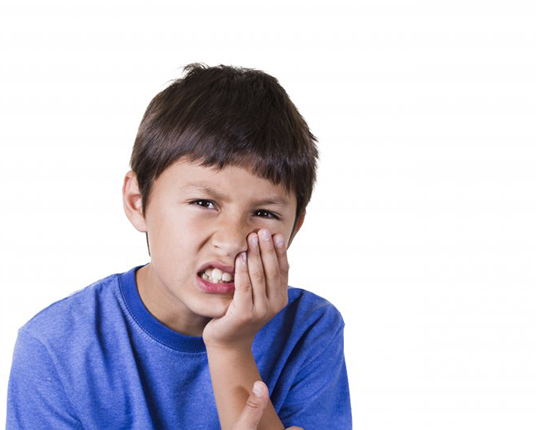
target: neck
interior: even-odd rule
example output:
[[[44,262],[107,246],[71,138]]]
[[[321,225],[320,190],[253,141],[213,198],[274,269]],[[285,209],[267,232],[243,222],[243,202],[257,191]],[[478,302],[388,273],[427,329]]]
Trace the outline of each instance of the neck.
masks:
[[[178,333],[189,336],[202,336],[203,330],[210,320],[210,318],[194,314],[181,302],[174,296],[172,296],[165,286],[161,284],[158,278],[152,269],[151,263],[136,271],[136,282],[141,300],[151,315],[164,325]]]

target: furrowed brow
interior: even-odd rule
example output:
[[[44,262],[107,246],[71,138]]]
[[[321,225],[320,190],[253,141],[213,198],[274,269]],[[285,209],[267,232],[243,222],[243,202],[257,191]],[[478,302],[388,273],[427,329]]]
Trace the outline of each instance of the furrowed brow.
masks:
[[[190,183],[186,185],[187,190],[192,188],[205,193],[223,201],[226,200],[224,195],[223,195],[209,186],[205,184],[201,183]],[[289,205],[289,201],[283,197],[277,196],[271,196],[264,199],[256,200],[252,203],[259,206],[266,205],[275,205],[284,206]]]
[[[265,205],[274,205],[285,206],[289,204],[287,200],[283,198],[279,197],[272,197],[270,198],[264,199],[256,201],[255,200],[255,204],[260,206]]]
[[[214,197],[220,200],[224,200],[224,196],[223,195],[212,188],[204,184],[200,183],[190,183],[185,187],[189,189],[191,189],[192,188],[205,193]]]

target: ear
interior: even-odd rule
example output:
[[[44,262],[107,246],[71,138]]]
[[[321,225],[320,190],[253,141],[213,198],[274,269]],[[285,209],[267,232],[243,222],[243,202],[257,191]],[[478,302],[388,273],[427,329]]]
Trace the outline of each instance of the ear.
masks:
[[[123,196],[123,204],[126,216],[136,229],[141,232],[147,232],[147,225],[142,213],[142,199],[135,172],[131,170],[126,173],[124,180],[122,192]]]
[[[300,229],[303,224],[305,218],[306,212],[306,210],[304,210],[297,222],[296,225],[295,229],[289,240],[289,245],[288,243],[287,249],[289,248],[294,238]]]

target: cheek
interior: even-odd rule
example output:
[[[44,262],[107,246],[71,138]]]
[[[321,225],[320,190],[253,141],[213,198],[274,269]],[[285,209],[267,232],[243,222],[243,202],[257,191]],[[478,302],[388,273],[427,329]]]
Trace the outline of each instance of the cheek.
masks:
[[[171,211],[167,211],[152,219],[149,231],[149,240],[152,252],[158,253],[161,258],[165,258],[172,261],[175,265],[178,259],[185,259],[189,257],[195,257],[194,253],[199,249],[204,240],[204,236],[208,230],[207,222],[196,217],[191,216],[191,214],[178,211],[174,213]]]

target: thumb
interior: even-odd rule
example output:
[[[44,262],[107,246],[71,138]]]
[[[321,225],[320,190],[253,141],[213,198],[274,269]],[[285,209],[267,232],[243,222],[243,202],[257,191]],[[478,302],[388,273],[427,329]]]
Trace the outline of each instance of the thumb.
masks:
[[[246,402],[244,409],[233,426],[231,430],[257,430],[258,423],[259,423],[266,407],[269,398],[267,386],[261,381],[255,381],[252,392]]]

